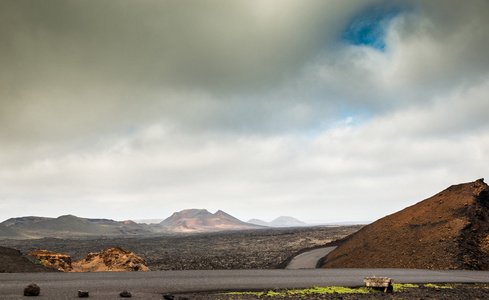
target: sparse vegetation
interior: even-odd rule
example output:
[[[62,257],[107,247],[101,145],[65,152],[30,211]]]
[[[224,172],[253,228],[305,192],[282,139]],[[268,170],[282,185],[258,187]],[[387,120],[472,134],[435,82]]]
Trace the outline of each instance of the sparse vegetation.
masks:
[[[407,290],[405,289],[412,288],[418,288],[419,286],[420,285],[410,284],[406,284],[394,283],[393,286],[393,292],[403,292]]]
[[[422,285],[426,288],[430,288],[443,289],[453,289],[454,287],[454,285],[452,284],[439,285],[437,284],[426,284]]]
[[[278,291],[271,290],[267,291],[259,292],[232,292],[222,293],[222,295],[253,295],[261,297],[287,297],[291,296],[300,297],[312,295],[337,294],[361,294],[374,293],[379,292],[372,289],[365,287],[354,288],[340,287],[316,287],[304,289],[286,289]]]
[[[489,284],[482,283],[478,284],[405,284],[395,283],[393,293],[386,293],[365,287],[354,288],[340,287],[317,287],[305,289],[289,289],[277,290],[255,291],[249,291],[218,293],[197,293],[178,295],[184,298],[199,300],[212,300],[216,299],[227,300],[286,299],[290,299],[315,300],[319,299],[336,300],[340,299],[347,300],[368,299],[372,300],[381,299],[416,300],[423,299],[489,299]]]

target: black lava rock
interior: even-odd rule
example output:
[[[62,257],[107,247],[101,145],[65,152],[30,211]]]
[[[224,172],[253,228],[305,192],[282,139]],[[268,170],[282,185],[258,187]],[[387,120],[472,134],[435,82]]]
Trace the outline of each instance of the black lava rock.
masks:
[[[121,298],[122,297],[128,298],[132,297],[131,293],[129,293],[129,292],[125,290],[119,294]]]
[[[24,296],[39,296],[40,292],[40,287],[38,285],[34,284],[29,284],[29,285],[25,287],[24,292]]]
[[[83,291],[79,290],[78,293],[78,297],[81,298],[85,298],[89,297],[89,291]]]

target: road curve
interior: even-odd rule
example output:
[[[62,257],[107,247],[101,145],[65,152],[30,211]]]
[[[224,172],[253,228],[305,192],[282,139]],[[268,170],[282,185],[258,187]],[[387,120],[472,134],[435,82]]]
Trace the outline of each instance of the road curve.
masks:
[[[287,266],[286,269],[292,270],[301,269],[315,269],[319,260],[327,255],[337,247],[322,247],[324,248],[313,249],[298,255],[293,258]]]
[[[223,270],[201,271],[166,271],[132,272],[69,273],[32,273],[0,274],[0,299],[23,299],[23,288],[30,283],[37,283],[41,288],[41,295],[46,299],[76,299],[78,290],[89,290],[91,299],[120,299],[119,294],[122,290],[127,290],[133,294],[133,299],[161,299],[161,293],[176,293],[202,291],[289,288],[302,288],[314,286],[363,286],[363,278],[372,276],[393,278],[395,282],[410,283],[428,283],[453,282],[466,283],[489,282],[489,271],[460,271],[454,270],[444,271],[401,269],[308,269],[304,270]]]

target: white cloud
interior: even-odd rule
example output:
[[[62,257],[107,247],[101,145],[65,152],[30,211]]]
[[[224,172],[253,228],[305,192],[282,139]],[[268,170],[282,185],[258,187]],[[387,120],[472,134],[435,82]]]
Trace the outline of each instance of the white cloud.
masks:
[[[24,1],[2,1],[0,15],[9,21],[0,30],[0,62],[4,71],[0,77],[0,182],[1,218],[24,214],[55,215],[69,213],[90,217],[131,218],[162,218],[177,210],[192,207],[222,209],[243,219],[257,217],[269,220],[278,215],[291,215],[310,222],[375,219],[423,199],[454,183],[475,180],[488,168],[484,155],[489,149],[487,112],[489,87],[487,2],[475,0],[468,5],[457,2],[413,1],[402,7],[386,28],[385,51],[346,43],[340,37],[352,18],[372,5],[388,5],[383,1],[211,1],[199,3],[180,1],[149,1],[142,3],[111,1],[96,3],[50,1],[48,6],[34,4],[35,17],[23,8]]]

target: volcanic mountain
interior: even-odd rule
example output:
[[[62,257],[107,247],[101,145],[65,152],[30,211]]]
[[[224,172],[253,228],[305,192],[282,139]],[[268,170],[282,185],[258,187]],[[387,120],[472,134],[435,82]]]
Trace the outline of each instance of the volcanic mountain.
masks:
[[[409,268],[432,269],[456,269],[489,270],[489,186],[481,179],[473,182],[451,186],[445,190],[427,199],[405,209],[376,221],[350,236],[337,248],[326,257],[323,268]]]
[[[65,215],[57,218],[35,217],[28,217],[12,218],[7,220],[0,224],[0,237],[25,238],[54,237],[92,236],[113,236],[124,235],[147,234],[152,232],[142,225],[137,224],[131,221],[124,221],[120,222],[106,219],[87,219],[78,217],[71,215]]]
[[[226,230],[233,230],[252,229],[263,228],[262,226],[246,223],[220,210],[213,214],[204,209],[189,209],[174,213],[158,225],[170,231],[177,232],[202,232]]]
[[[263,226],[274,227],[297,227],[310,226],[310,225],[290,216],[281,216],[270,222],[268,222],[258,219],[252,219],[247,222],[249,223]]]

